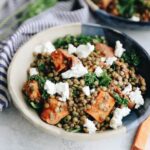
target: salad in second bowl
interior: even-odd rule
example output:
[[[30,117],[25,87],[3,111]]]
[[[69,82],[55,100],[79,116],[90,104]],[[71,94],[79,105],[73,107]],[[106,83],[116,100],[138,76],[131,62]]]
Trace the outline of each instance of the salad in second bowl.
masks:
[[[33,54],[34,58],[27,73],[28,74],[28,78],[22,89],[26,102],[34,109],[36,110],[42,120],[47,123],[58,127],[70,132],[93,133],[110,129],[116,129],[122,126],[122,119],[128,115],[133,109],[137,109],[144,104],[143,94],[146,92],[146,84],[145,80],[141,75],[137,73],[138,66],[140,62],[140,58],[135,50],[126,51],[120,41],[116,41],[116,47],[110,47],[104,37],[81,35],[75,36],[67,35],[67,36],[57,39],[53,44],[49,41],[40,45],[36,46]]]
[[[115,16],[119,16],[125,18],[126,18],[133,21],[140,21],[149,22],[150,20],[150,1],[148,0],[117,0],[94,0],[92,1],[98,5],[100,9],[102,9]]]

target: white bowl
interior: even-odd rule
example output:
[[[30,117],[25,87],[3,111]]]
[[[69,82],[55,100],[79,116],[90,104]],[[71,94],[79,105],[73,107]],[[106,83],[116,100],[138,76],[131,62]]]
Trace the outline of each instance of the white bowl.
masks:
[[[55,126],[50,125],[42,121],[38,115],[32,108],[27,105],[23,97],[22,91],[22,87],[25,82],[27,78],[27,69],[29,68],[30,64],[33,60],[33,51],[36,45],[40,44],[49,40],[53,42],[56,38],[62,37],[68,34],[77,35],[83,33],[83,28],[82,24],[78,23],[75,24],[67,25],[48,29],[36,35],[32,38],[19,49],[15,55],[12,61],[8,71],[8,87],[14,104],[27,120],[28,120],[37,127],[44,130],[48,133],[53,134],[51,135],[57,136],[71,140],[75,140],[79,141],[84,140],[91,140],[103,138],[106,136],[111,136],[115,134],[122,133],[126,131],[126,127],[122,127],[116,130],[110,130],[98,133],[92,134],[79,133],[75,133],[67,132]],[[102,28],[99,26],[94,26],[97,27]]]

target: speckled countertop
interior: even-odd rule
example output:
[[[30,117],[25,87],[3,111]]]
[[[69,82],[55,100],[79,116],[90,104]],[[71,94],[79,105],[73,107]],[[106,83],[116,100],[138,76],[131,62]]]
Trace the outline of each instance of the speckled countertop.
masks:
[[[73,142],[58,138],[59,137],[54,137],[36,128],[25,119],[24,119],[18,111],[12,105],[12,107],[8,109],[4,112],[0,113],[0,150],[100,150],[129,150],[134,136],[135,134],[135,128],[132,129],[132,130],[125,134],[119,135],[115,135],[114,137],[110,137],[103,139],[95,141],[81,142]],[[150,53],[150,28],[149,30],[143,31],[123,31],[126,33],[136,40],[137,41]],[[150,150],[150,140],[149,140],[147,148],[147,150]]]

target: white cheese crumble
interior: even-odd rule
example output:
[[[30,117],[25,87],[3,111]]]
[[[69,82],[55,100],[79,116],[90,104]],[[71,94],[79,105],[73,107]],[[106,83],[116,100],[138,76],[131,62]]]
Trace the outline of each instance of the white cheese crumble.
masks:
[[[82,44],[77,47],[77,49],[76,53],[79,58],[87,58],[92,51],[94,51],[94,45],[92,45],[89,43],[85,44],[87,45]]]
[[[142,94],[139,88],[137,87],[135,91],[130,92],[129,95],[130,100],[136,104],[135,107],[136,109],[140,107],[140,106],[144,104],[144,100],[142,96]]]
[[[124,94],[130,95],[129,94],[132,90],[132,86],[129,82],[128,86],[126,86],[122,92]]]
[[[56,94],[56,87],[54,83],[48,80],[47,79],[44,86],[44,90],[46,90],[48,94],[52,95]]]
[[[76,53],[77,49],[74,45],[70,44],[68,46],[68,53],[71,54]]]
[[[138,22],[140,21],[140,17],[136,16],[133,15],[131,18],[128,18],[133,21]]]
[[[89,86],[86,86],[82,88],[82,90],[86,96],[90,96],[90,90]]]
[[[86,119],[85,122],[84,127],[86,127],[89,133],[90,134],[95,133],[97,129],[95,126],[95,124],[93,123],[94,122],[88,119]]]
[[[53,44],[49,41],[45,43],[44,46],[43,53],[51,53],[56,50]]]
[[[56,50],[53,44],[49,41],[45,43],[37,46],[35,47],[34,52],[38,54],[39,53],[51,53]]]
[[[94,88],[89,91],[92,93],[94,93],[96,90]]]
[[[37,75],[39,74],[38,70],[35,68],[30,68],[29,70],[29,74],[30,76]]]
[[[58,100],[64,101],[65,103],[66,99],[69,99],[69,85],[66,81],[66,83],[60,82],[56,84],[56,92],[60,95],[62,96],[58,98],[60,99]]]
[[[106,61],[106,57],[101,57],[100,60],[101,62],[105,62]]]
[[[78,78],[83,76],[88,73],[87,67],[86,69],[81,62],[80,63],[74,64],[70,70],[68,70],[65,72],[61,74],[63,79],[65,79],[74,77]]]
[[[103,72],[102,68],[100,67],[96,67],[95,72],[96,76],[99,77],[100,77]]]
[[[80,58],[87,58],[92,51],[94,51],[94,45],[92,45],[89,43],[85,44],[87,45],[83,44],[80,45],[76,48],[74,45],[70,44],[68,46],[68,53],[70,54],[74,53],[75,54]]]
[[[116,41],[115,52],[115,56],[120,58],[124,52],[125,50],[123,47],[122,43],[120,41]]]
[[[117,59],[116,57],[110,57],[106,58],[106,64],[111,66]]]
[[[110,127],[114,129],[116,129],[122,126],[123,123],[122,122],[123,117],[127,116],[130,112],[131,111],[128,107],[125,107],[121,108],[116,108],[114,111],[113,116],[110,122]]]
[[[48,94],[53,95],[57,93],[62,97],[59,97],[59,100],[62,101],[66,101],[66,99],[69,99],[69,84],[67,82],[63,83],[63,82],[56,83],[56,84],[48,80],[47,79],[44,86],[44,90],[46,90]]]

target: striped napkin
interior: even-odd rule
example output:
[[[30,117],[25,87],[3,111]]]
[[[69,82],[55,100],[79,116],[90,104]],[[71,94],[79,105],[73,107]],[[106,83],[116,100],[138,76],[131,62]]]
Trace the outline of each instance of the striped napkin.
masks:
[[[71,1],[57,3],[54,7],[47,10],[35,17],[28,20],[22,25],[19,28],[8,40],[4,41],[0,41],[0,109],[1,111],[9,106],[10,106],[11,98],[8,91],[7,86],[7,71],[10,63],[17,49],[34,35],[41,31],[50,27],[69,23],[78,22],[86,23],[87,22],[96,22],[94,18],[90,15],[89,9],[84,0],[74,0],[76,1],[71,0]]]

